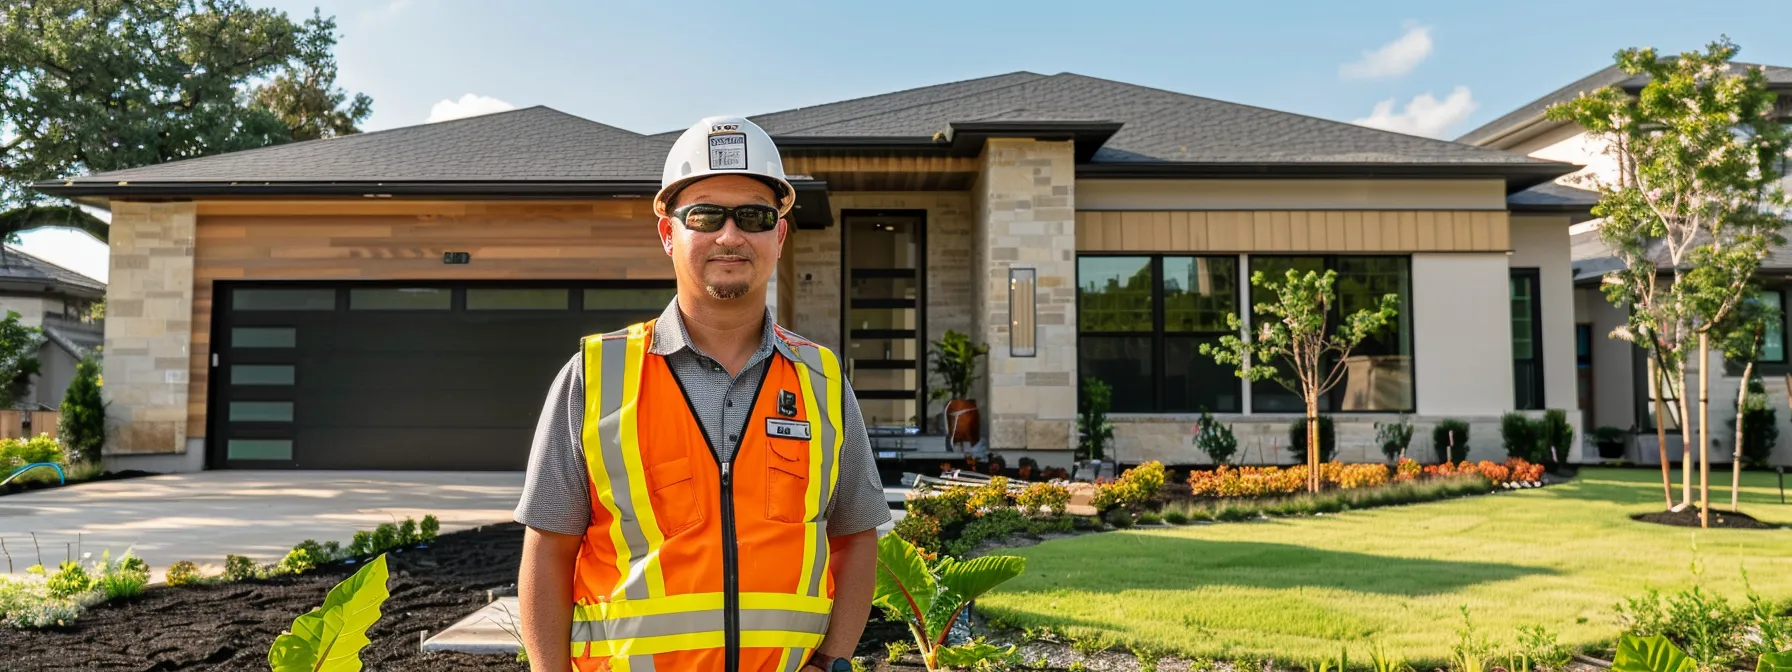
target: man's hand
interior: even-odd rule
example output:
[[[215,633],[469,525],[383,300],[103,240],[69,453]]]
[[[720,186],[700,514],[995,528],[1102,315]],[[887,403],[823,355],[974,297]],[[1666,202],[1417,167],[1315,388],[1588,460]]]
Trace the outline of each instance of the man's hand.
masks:
[[[518,582],[519,609],[519,629],[533,672],[562,672],[571,668],[571,648],[570,639],[573,604],[573,573],[582,537],[545,531],[530,527],[526,529]]]
[[[877,532],[874,528],[850,535],[830,538],[830,569],[835,581],[835,595],[828,632],[816,651],[836,658],[850,658],[856,648],[868,619],[876,583]],[[804,665],[803,671],[830,672],[811,663]]]

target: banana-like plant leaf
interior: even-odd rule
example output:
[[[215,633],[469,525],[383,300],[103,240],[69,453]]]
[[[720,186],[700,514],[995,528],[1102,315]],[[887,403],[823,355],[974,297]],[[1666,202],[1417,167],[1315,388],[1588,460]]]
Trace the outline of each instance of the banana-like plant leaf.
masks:
[[[1792,672],[1792,650],[1782,652],[1762,655],[1758,661],[1756,672]]]
[[[919,551],[909,542],[894,534],[885,534],[878,542],[876,586],[872,602],[907,615],[910,621],[924,619],[931,610],[938,589],[933,577]]]
[[[269,652],[269,661],[273,672],[359,672],[363,667],[357,653],[371,642],[365,633],[381,616],[380,607],[389,596],[386,556],[382,554],[331,589],[322,606],[296,618],[289,632],[278,636]]]
[[[942,668],[972,668],[982,661],[1013,663],[1017,661],[1016,654],[1017,647],[1012,645],[1005,649],[984,641],[980,638],[975,641],[963,645],[939,648],[937,654],[937,664]]]
[[[928,641],[938,643],[943,641],[942,635],[951,624],[959,610],[968,602],[949,590],[943,590],[936,598],[926,617],[926,636]]]
[[[1612,672],[1697,672],[1697,664],[1674,644],[1659,634],[1644,638],[1626,634],[1621,637],[1613,662]]]
[[[1025,566],[1025,558],[1014,556],[985,556],[966,561],[957,561],[949,558],[941,567],[941,582],[944,587],[967,601],[975,599],[991,589],[1023,573]]]

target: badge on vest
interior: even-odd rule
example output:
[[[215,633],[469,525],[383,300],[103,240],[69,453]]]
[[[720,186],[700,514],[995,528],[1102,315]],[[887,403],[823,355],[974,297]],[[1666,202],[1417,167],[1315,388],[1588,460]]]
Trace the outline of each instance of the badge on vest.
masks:
[[[796,400],[796,395],[792,392],[788,390],[780,390],[778,397],[777,408],[779,414],[788,417],[795,417],[797,411]]]
[[[782,420],[766,418],[766,435],[776,438],[801,439],[806,440],[811,439],[811,429],[810,424],[806,422]]]

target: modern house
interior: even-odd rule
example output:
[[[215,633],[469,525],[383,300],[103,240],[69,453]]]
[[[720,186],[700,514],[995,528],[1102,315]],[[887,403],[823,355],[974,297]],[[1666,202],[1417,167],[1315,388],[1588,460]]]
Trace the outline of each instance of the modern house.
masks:
[[[1224,333],[1226,312],[1250,313],[1250,273],[1294,268],[1336,270],[1345,311],[1390,292],[1400,299],[1396,322],[1351,355],[1346,380],[1325,399],[1346,459],[1374,458],[1374,423],[1407,416],[1423,438],[1444,417],[1471,422],[1473,458],[1501,459],[1497,418],[1517,408],[1576,410],[1568,211],[1554,200],[1552,181],[1580,165],[1408,135],[1073,74],[1013,73],[750,117],[777,140],[800,195],[772,299],[780,323],[841,353],[882,457],[943,447],[942,403],[929,401],[928,348],[950,328],[991,346],[978,392],[984,440],[1008,459],[1071,462],[1080,380],[1096,376],[1113,386],[1117,459],[1201,463],[1191,428],[1202,409],[1237,425],[1245,461],[1291,463],[1285,440],[1299,400],[1272,383],[1247,384],[1197,351]],[[654,315],[670,297],[673,268],[657,243],[649,202],[675,131],[647,136],[538,106],[506,113],[281,146],[38,184],[40,191],[111,210],[112,276],[106,346],[112,433],[106,452],[115,464],[157,469],[258,468],[521,469],[548,382],[582,336]],[[1513,278],[1525,279],[1529,313],[1513,319]]]
[[[63,396],[75,373],[75,366],[82,358],[98,349],[103,339],[103,324],[89,317],[95,304],[106,295],[106,284],[7,245],[0,253],[0,317],[10,311],[20,314],[19,325],[42,329],[43,342],[35,353],[40,369],[16,404],[17,410],[54,410],[60,407]],[[33,427],[32,434],[47,430],[41,427]]]
[[[1600,288],[1602,275],[1623,265],[1599,237],[1598,222],[1588,214],[1598,198],[1589,179],[1616,180],[1618,164],[1604,142],[1575,124],[1549,121],[1544,116],[1549,107],[1609,85],[1636,92],[1648,82],[1643,76],[1632,77],[1612,65],[1567,85],[1458,138],[1457,142],[1582,165],[1582,169],[1535,190],[1554,193],[1562,207],[1576,211],[1573,238],[1575,366],[1582,401],[1583,427],[1589,431],[1604,425],[1637,432],[1637,437],[1624,459],[1649,465],[1660,462],[1655,430],[1653,367],[1643,349],[1610,336],[1614,329],[1626,323],[1626,314],[1607,301]],[[1768,331],[1763,346],[1764,360],[1755,366],[1768,394],[1769,408],[1776,409],[1780,435],[1772,460],[1776,464],[1792,464],[1792,409],[1787,402],[1787,324],[1783,320]],[[1730,464],[1735,447],[1734,423],[1743,367],[1715,353],[1711,358],[1710,418],[1711,458],[1714,463]],[[1792,285],[1792,249],[1780,249],[1767,261],[1760,274],[1769,304],[1784,308]],[[1736,63],[1732,67],[1763,68],[1770,89],[1780,94],[1777,111],[1781,119],[1792,123],[1792,68]],[[1670,461],[1682,459],[1678,409],[1667,413]],[[1696,386],[1688,399],[1693,415],[1691,427],[1697,433]],[[1697,386],[1698,362],[1688,365],[1688,384]],[[1671,407],[1678,402],[1671,396],[1663,400]]]

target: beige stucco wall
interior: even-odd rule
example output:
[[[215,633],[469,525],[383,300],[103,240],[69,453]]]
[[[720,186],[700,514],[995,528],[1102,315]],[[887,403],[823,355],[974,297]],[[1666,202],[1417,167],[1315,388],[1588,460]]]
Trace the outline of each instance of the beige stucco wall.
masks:
[[[1578,393],[1575,371],[1574,315],[1575,303],[1568,230],[1569,218],[1565,216],[1512,216],[1513,253],[1509,260],[1511,267],[1533,267],[1539,269],[1542,299],[1543,348],[1545,377],[1545,407],[1572,411],[1578,410]]]
[[[0,316],[4,316],[8,311],[20,313],[19,324],[31,327],[42,327],[44,315],[48,312],[62,313],[64,306],[62,300],[48,300],[40,296],[0,295]]]
[[[1583,315],[1577,320],[1591,325],[1592,343],[1594,412],[1592,417],[1593,429],[1605,424],[1627,430],[1638,421],[1634,404],[1638,385],[1644,382],[1636,379],[1633,362],[1635,346],[1611,337],[1612,331],[1626,322],[1624,312],[1610,304],[1597,288],[1581,288],[1576,290],[1576,310]]]
[[[1505,254],[1417,254],[1412,258],[1412,280],[1417,411],[1425,415],[1497,415],[1514,407],[1510,330],[1509,265]]]
[[[1506,207],[1503,180],[1110,180],[1086,179],[1076,181],[1077,210],[1277,210],[1300,209],[1419,209],[1504,211]]]
[[[150,203],[118,202],[112,207],[110,273],[104,353],[105,386],[102,391],[108,404],[106,455],[198,453],[187,445],[188,374],[194,269],[195,206],[191,203]]]

